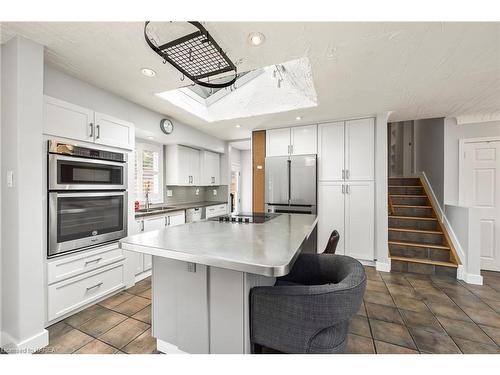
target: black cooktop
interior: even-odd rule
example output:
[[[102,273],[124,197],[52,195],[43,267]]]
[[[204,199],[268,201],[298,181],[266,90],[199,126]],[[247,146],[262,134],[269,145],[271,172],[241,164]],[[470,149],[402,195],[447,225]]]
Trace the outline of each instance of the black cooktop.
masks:
[[[255,223],[259,224],[260,223],[264,223],[280,215],[276,213],[243,213],[239,214],[232,214],[224,215],[212,218],[209,220],[230,223],[235,223],[248,224]]]

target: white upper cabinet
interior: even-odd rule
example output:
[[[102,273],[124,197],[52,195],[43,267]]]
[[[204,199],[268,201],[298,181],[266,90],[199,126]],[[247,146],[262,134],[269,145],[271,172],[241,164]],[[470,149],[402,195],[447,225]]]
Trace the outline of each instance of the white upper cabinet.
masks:
[[[266,130],[266,156],[279,156],[298,155],[317,154],[317,125],[308,125],[289,128],[276,129]]]
[[[113,117],[108,115],[96,112],[95,115],[95,142],[101,144],[117,147],[132,149],[134,148],[134,136],[133,125],[130,123]]]
[[[43,124],[44,134],[60,137],[95,143],[119,148],[130,149],[134,149],[134,127],[132,123],[112,117],[107,115],[54,98],[48,96],[44,96],[44,115]]]
[[[94,138],[93,130],[94,112],[88,109],[50,97],[44,95],[44,117],[43,119],[44,133],[50,135],[67,138],[93,142]]]
[[[318,136],[318,179],[321,181],[367,181],[374,180],[374,140],[375,122],[373,118],[354,120],[322,124],[319,125]]]
[[[321,181],[334,181],[343,179],[344,161],[344,122],[336,122],[332,123],[319,124],[318,128],[318,179]]]
[[[289,155],[290,147],[290,128],[285,128],[283,129],[274,129],[266,131],[266,156],[284,156]]]
[[[291,146],[290,155],[300,155],[317,154],[317,125],[309,125],[307,126],[303,126],[293,127],[290,129],[291,135]]]
[[[363,119],[346,121],[345,130],[346,135],[345,140],[345,159],[346,180],[374,180],[374,142],[375,122],[373,118]]]
[[[201,151],[201,181],[200,185],[205,186],[216,185],[220,185],[220,158],[219,154],[213,152],[207,151]]]
[[[195,149],[179,145],[168,145],[166,148],[166,161],[165,165],[166,173],[166,185],[192,186],[200,185],[201,178],[200,173],[200,151]]]

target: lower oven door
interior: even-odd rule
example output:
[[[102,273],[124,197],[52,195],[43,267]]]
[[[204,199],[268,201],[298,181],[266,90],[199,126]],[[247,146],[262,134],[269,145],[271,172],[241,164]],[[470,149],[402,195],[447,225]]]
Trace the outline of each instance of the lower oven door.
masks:
[[[125,237],[127,233],[127,192],[122,191],[118,192],[87,192],[75,193],[49,192],[48,225],[48,257],[52,257],[84,248]]]
[[[271,213],[280,213],[301,214],[312,214],[316,215],[317,213],[315,205],[297,205],[275,204],[266,204],[265,209],[266,207],[266,212]]]

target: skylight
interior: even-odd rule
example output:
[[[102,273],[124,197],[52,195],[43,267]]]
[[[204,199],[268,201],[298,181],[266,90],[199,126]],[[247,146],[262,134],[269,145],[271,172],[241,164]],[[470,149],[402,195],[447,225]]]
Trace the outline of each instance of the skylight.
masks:
[[[313,81],[311,67],[307,58],[301,58],[280,64],[268,66],[245,74],[239,77],[235,84],[236,88],[228,89],[212,90],[195,86],[191,86],[163,92],[156,94],[161,98],[208,122],[250,117],[259,115],[276,113],[312,107],[317,106],[317,97]]]

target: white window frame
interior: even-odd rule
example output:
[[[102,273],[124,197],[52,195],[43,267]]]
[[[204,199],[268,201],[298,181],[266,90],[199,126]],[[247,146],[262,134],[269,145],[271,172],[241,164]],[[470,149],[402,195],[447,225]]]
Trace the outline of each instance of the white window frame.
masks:
[[[150,203],[163,203],[164,199],[163,172],[163,145],[159,144],[141,141],[137,141],[135,147],[135,161],[136,165],[134,167],[136,180],[134,180],[136,188],[135,199],[142,203],[146,202],[143,190],[143,182],[142,184],[143,174],[142,166],[143,158],[143,151],[147,151],[158,152],[159,156],[159,163],[157,175],[158,175],[159,187],[157,194],[150,193]],[[138,179],[142,183],[137,183]]]

